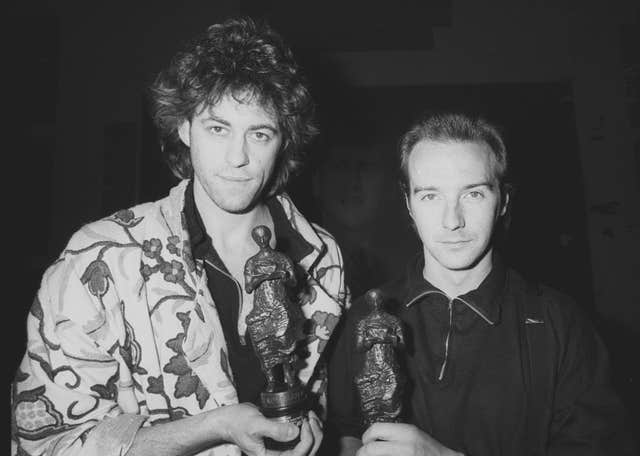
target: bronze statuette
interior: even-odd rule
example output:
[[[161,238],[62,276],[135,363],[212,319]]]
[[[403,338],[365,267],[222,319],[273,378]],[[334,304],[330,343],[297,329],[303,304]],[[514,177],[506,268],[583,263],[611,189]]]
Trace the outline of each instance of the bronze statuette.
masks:
[[[265,416],[280,421],[292,422],[300,425],[306,413],[305,404],[307,395],[305,389],[300,383],[293,366],[295,348],[302,335],[302,314],[299,306],[292,302],[289,296],[289,288],[297,284],[292,260],[282,253],[270,248],[271,231],[265,225],[254,227],[252,237],[260,249],[258,253],[247,260],[244,272],[246,293],[254,293],[253,307],[246,319],[249,335],[255,351],[267,380],[267,386],[260,396],[260,409]],[[278,442],[270,441],[270,446],[277,450]]]
[[[360,407],[365,428],[376,422],[397,422],[401,413],[402,403],[402,392],[405,379],[398,362],[396,350],[404,347],[404,339],[401,322],[397,317],[386,312],[383,308],[383,297],[381,291],[377,289],[372,289],[366,293],[365,298],[369,311],[358,323],[356,327],[356,346],[357,350],[364,353],[364,361],[362,367],[354,380],[360,401]]]

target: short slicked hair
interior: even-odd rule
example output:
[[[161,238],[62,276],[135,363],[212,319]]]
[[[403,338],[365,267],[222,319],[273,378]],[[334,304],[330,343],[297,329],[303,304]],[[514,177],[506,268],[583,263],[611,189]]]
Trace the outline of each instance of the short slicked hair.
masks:
[[[400,185],[404,194],[408,196],[410,191],[409,184],[408,161],[415,146],[422,141],[430,141],[443,143],[452,142],[466,142],[486,144],[493,154],[493,170],[494,176],[502,191],[508,191],[510,186],[507,182],[508,165],[507,152],[502,135],[497,127],[481,117],[477,117],[459,113],[441,113],[439,114],[426,114],[411,126],[401,138],[399,147],[400,157]]]

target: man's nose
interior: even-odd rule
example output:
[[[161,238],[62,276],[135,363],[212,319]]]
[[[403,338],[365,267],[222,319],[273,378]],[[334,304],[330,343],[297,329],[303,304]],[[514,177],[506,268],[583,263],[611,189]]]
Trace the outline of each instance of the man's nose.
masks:
[[[228,145],[226,153],[226,160],[229,165],[235,167],[240,167],[245,165],[249,163],[248,147],[246,139],[243,136],[238,138],[233,138],[232,140]]]
[[[453,202],[447,202],[445,208],[443,216],[443,227],[449,230],[453,231],[464,227],[465,223],[463,209],[458,201]]]

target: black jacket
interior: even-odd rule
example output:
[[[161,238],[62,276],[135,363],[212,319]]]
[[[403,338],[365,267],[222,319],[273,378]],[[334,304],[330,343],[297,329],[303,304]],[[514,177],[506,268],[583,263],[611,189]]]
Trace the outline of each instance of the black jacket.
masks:
[[[589,322],[569,298],[547,287],[529,284],[515,271],[505,268],[497,256],[492,271],[477,289],[451,300],[422,277],[423,258],[413,262],[403,277],[382,287],[387,311],[398,315],[404,324],[406,348],[399,357],[409,380],[406,388],[403,421],[413,423],[447,447],[472,456],[544,454],[554,455],[617,454],[634,454],[633,445],[625,428],[623,407],[610,385],[606,350]],[[341,435],[361,436],[357,396],[352,381],[361,366],[362,354],[356,352],[353,338],[355,325],[368,310],[360,298],[349,312],[330,363],[329,380],[329,419]]]

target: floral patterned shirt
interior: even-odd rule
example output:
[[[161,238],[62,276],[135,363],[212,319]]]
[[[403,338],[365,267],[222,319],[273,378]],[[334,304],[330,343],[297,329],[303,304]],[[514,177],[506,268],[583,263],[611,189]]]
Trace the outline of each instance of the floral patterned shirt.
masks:
[[[164,199],[117,212],[111,216],[83,227],[72,237],[67,247],[45,274],[29,315],[27,349],[12,386],[12,454],[24,455],[86,454],[121,455],[128,450],[139,428],[190,416],[238,401],[224,338],[215,304],[208,289],[202,263],[192,257],[183,211],[187,181],[183,181]],[[314,391],[324,391],[324,380],[315,366],[347,302],[341,253],[335,241],[327,232],[305,220],[286,195],[278,195],[279,200],[292,226],[313,247],[313,251],[298,263],[306,272],[307,287],[299,295],[302,312],[310,322],[311,331],[307,338],[308,355],[299,374],[300,380]],[[224,443],[204,453],[215,455],[240,455],[239,448]]]

